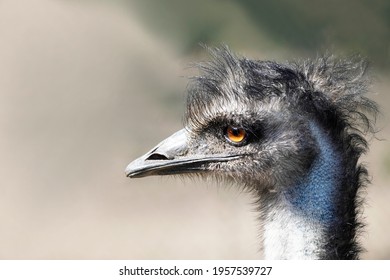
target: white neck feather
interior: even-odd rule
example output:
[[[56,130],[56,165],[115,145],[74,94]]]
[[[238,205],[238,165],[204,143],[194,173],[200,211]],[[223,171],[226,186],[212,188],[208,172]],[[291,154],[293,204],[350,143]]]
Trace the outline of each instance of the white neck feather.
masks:
[[[269,210],[264,218],[267,222],[264,224],[263,233],[264,259],[319,259],[323,252],[324,229],[322,225],[309,220],[294,212],[283,197],[279,197],[273,206]]]

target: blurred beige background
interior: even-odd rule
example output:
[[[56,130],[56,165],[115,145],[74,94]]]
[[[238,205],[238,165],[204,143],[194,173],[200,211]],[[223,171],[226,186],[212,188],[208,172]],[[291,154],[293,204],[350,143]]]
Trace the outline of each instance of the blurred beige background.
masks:
[[[214,45],[224,42],[237,52],[256,58],[282,60],[308,57],[329,48],[336,53],[361,52],[372,60],[376,78],[371,97],[381,105],[382,115],[378,124],[380,141],[373,141],[370,152],[364,159],[371,172],[373,182],[367,190],[367,202],[364,208],[367,226],[361,241],[366,249],[363,259],[390,259],[390,167],[389,124],[390,6],[387,1],[344,1],[331,1],[324,7],[316,7],[309,1],[298,1],[294,8],[285,1],[264,1],[261,10],[257,1],[128,1],[2,0],[0,6],[0,259],[254,259],[262,257],[258,249],[257,217],[249,194],[199,181],[184,181],[168,178],[127,179],[123,171],[129,162],[181,127],[186,79],[190,71],[185,69],[188,62],[208,59],[198,42]]]

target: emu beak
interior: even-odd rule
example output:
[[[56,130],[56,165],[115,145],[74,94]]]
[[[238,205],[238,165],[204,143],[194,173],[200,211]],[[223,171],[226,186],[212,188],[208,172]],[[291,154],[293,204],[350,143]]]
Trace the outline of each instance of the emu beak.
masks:
[[[226,161],[239,157],[238,156],[226,155],[207,155],[199,153],[195,151],[190,151],[188,145],[188,132],[184,129],[182,129],[161,142],[154,148],[144,155],[130,163],[125,170],[126,176],[132,178],[136,178],[157,175],[167,175],[189,173],[205,171],[207,170],[207,163]]]

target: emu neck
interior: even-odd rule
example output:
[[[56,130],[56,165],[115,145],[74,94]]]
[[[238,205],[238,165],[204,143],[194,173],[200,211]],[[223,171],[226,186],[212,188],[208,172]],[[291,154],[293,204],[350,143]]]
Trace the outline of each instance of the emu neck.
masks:
[[[283,187],[284,191],[269,195],[270,202],[264,207],[265,211],[264,216],[265,220],[264,229],[264,258],[269,259],[312,259],[337,258],[338,244],[334,240],[341,239],[337,235],[338,230],[347,220],[338,213],[342,213],[338,207],[338,197],[344,195],[342,185],[344,170],[341,154],[337,151],[330,138],[320,127],[313,123],[309,126],[319,151],[310,168],[308,174],[294,185]]]

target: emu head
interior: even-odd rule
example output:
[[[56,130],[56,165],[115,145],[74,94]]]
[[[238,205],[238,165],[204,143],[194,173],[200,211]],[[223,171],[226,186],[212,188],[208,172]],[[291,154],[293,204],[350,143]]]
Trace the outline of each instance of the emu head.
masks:
[[[344,136],[344,129],[353,111],[360,106],[370,107],[355,96],[356,90],[364,88],[364,83],[356,83],[356,77],[364,72],[364,65],[359,62],[335,62],[328,58],[323,58],[313,64],[309,63],[283,65],[273,62],[255,61],[236,57],[226,48],[211,50],[213,58],[211,62],[198,65],[201,75],[192,79],[190,83],[185,116],[185,127],[160,143],[148,153],[128,165],[125,173],[130,177],[137,177],[189,173],[207,175],[236,182],[247,187],[265,190],[271,190],[293,185],[307,172],[319,151],[319,145],[312,133],[311,127],[314,123],[324,128],[334,141],[335,146],[342,150],[346,144],[336,139]],[[346,72],[340,70],[349,68]],[[354,95],[356,100],[349,97]]]

